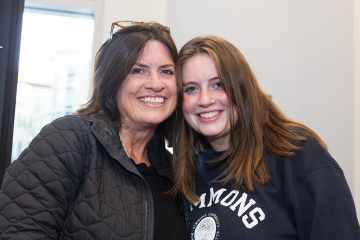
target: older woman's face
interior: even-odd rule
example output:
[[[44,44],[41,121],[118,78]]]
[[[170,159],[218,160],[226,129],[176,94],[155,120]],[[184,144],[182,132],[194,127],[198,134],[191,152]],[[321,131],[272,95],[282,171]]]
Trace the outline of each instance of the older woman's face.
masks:
[[[117,105],[122,117],[123,125],[132,126],[136,129],[144,127],[153,127],[160,123],[170,116],[175,109],[177,89],[175,75],[175,67],[169,50],[163,43],[156,41],[148,41],[144,47],[143,51],[119,90],[117,94]]]

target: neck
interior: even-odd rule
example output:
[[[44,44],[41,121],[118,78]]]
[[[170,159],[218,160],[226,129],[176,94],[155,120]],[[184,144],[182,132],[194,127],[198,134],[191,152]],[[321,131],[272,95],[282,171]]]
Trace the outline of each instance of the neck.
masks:
[[[225,151],[228,149],[228,144],[224,145],[210,144],[214,151],[218,152]]]
[[[218,152],[222,151],[226,151],[229,147],[229,139],[225,138],[217,139],[213,139],[207,138],[207,140],[211,146],[214,151]]]
[[[133,159],[133,161],[137,164],[144,163],[148,166],[152,165],[151,164],[148,158],[146,148],[147,143],[148,143],[153,136],[155,132],[156,128],[148,128],[144,130],[134,130],[125,126],[124,126],[119,129],[119,135],[125,149],[126,153],[127,153],[129,158]]]

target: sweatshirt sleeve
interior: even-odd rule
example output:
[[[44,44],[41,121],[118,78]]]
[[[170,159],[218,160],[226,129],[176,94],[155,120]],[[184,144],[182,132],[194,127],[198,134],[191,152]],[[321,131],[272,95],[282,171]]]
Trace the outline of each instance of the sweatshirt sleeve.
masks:
[[[0,239],[57,239],[58,235],[62,228],[71,203],[75,196],[83,175],[85,148],[83,143],[84,137],[80,124],[73,117],[57,120],[43,128],[31,143],[29,147],[23,151],[18,160],[11,164],[6,171],[4,177],[1,191],[0,192]]]
[[[339,167],[333,166],[325,166],[314,169],[304,177],[296,191],[296,196],[292,204],[298,230],[300,240],[360,240],[360,229],[356,214],[355,206],[348,186],[343,173]]]

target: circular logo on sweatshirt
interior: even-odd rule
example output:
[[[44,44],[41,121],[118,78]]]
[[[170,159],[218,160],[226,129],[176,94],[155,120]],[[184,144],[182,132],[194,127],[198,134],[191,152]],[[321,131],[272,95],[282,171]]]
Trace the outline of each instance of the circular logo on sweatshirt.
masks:
[[[214,240],[218,239],[219,231],[219,222],[217,217],[216,214],[210,213],[211,214],[206,214],[197,220],[193,227],[191,237],[192,240]]]

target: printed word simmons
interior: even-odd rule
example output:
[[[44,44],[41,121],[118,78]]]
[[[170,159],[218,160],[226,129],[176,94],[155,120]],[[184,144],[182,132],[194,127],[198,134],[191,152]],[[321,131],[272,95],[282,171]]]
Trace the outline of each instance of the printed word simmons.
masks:
[[[246,204],[248,194],[244,193],[239,197],[239,191],[233,190],[226,195],[222,194],[228,189],[222,188],[214,192],[214,188],[210,188],[210,197],[208,202],[206,205],[206,193],[203,193],[200,197],[200,202],[194,205],[194,207],[202,208],[206,207],[210,207],[214,204],[220,203],[220,205],[230,208],[236,214],[235,210],[238,209],[237,213],[238,217],[242,217],[242,221],[247,228],[251,229],[259,223],[259,220],[262,221],[265,219],[265,214],[260,207],[256,207],[251,209],[251,207],[257,203],[251,198]],[[243,215],[248,209],[252,211],[247,214]]]

